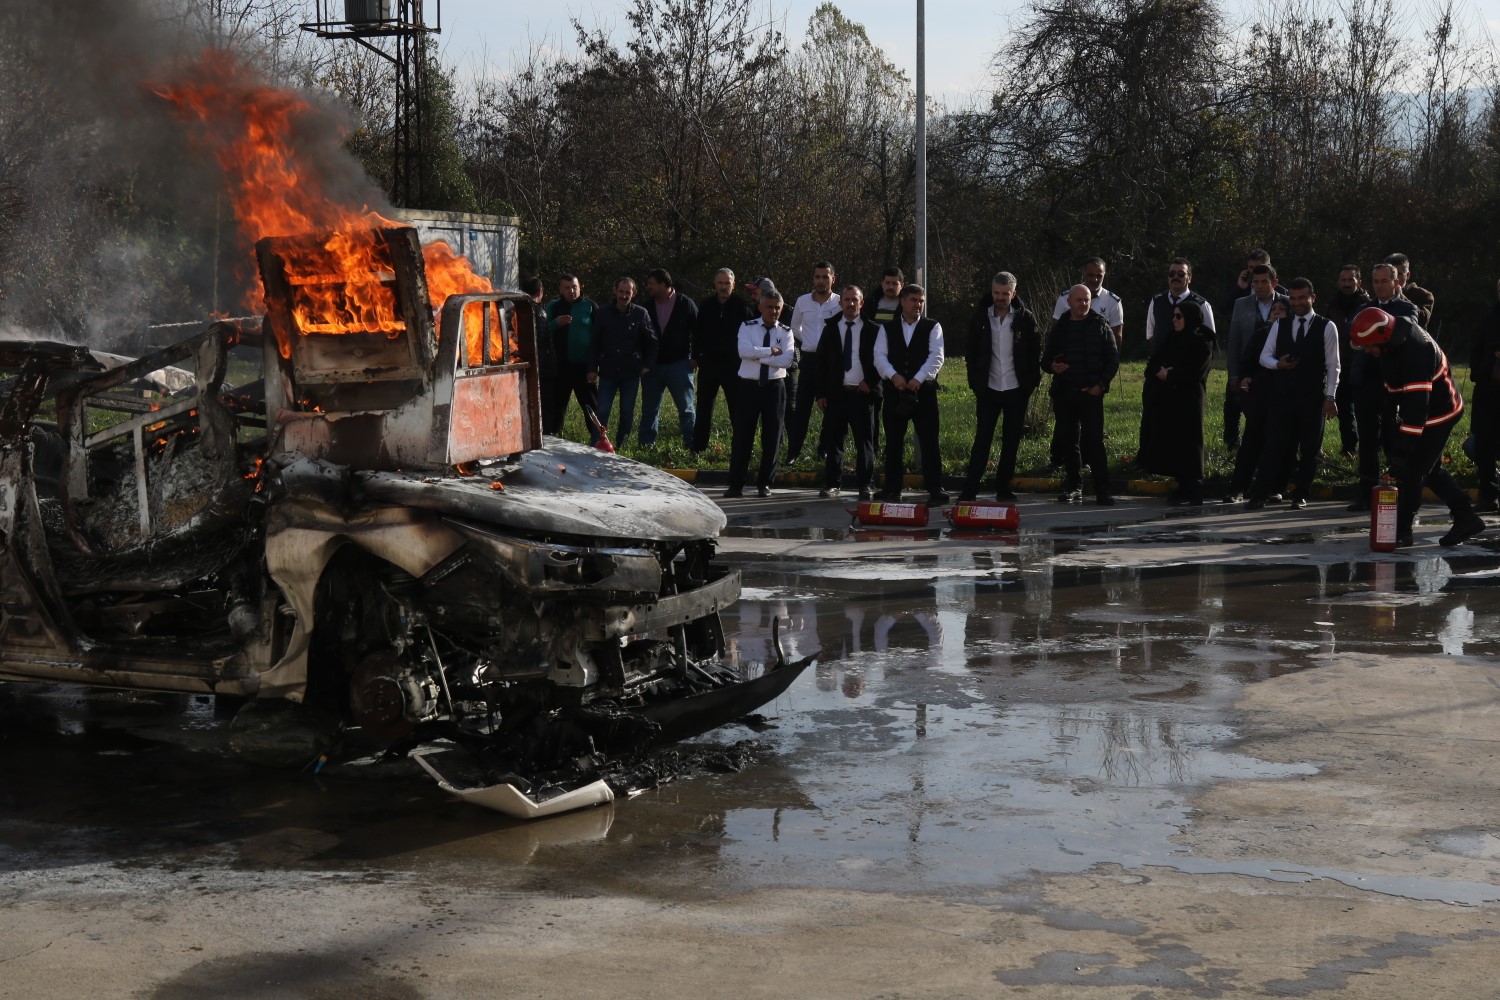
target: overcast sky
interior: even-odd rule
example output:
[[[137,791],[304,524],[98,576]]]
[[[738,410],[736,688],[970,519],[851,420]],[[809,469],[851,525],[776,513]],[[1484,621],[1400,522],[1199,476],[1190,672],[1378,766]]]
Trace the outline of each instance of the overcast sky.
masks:
[[[534,0],[442,0],[442,42],[446,61],[470,72],[505,71],[518,50],[526,46],[548,44],[571,53],[573,36],[569,18],[576,17],[586,25],[621,26],[627,4],[621,0],[559,0],[551,3]],[[1019,0],[926,0],[928,91],[951,105],[971,93],[986,89],[988,65],[1014,15],[1025,8]],[[872,40],[914,78],[915,72],[915,0],[848,0],[837,4],[846,16],[865,25]],[[776,0],[773,10],[785,13],[786,30],[792,44],[799,44],[818,0]],[[1473,29],[1500,39],[1500,0],[1460,0],[1467,8]],[[1435,0],[1419,0],[1397,4],[1419,22],[1427,21]],[[1231,18],[1247,19],[1256,6],[1254,0],[1227,0]],[[429,19],[434,18],[435,0],[426,0]]]

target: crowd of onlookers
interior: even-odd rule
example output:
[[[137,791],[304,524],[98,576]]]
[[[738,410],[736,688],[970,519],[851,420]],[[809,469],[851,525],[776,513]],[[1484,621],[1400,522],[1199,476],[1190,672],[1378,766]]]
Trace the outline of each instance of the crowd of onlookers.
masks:
[[[741,284],[727,267],[714,274],[714,293],[694,302],[662,268],[649,271],[642,290],[630,276],[619,279],[603,305],[589,299],[576,274],[561,275],[556,297],[547,302],[540,278],[522,282],[545,316],[538,338],[544,433],[560,434],[570,400],[577,399],[595,443],[603,434],[649,447],[658,439],[662,396],[671,394],[683,442],[695,452],[708,446],[717,396],[726,396],[732,429],[728,498],[744,495],[757,437],[761,441],[753,486],[769,496],[783,455],[796,459],[805,448],[814,407],[823,415],[813,453],[822,466],[822,496],[837,496],[845,484],[847,447],[853,444],[853,488],[861,499],[900,499],[909,425],[928,503],[950,503],[941,481],[937,379],[946,355],[943,326],[926,315],[926,291],[889,267],[869,296],[856,284],[839,285],[831,263],[817,263],[809,291],[790,302],[768,277]],[[1217,352],[1227,370],[1223,433],[1235,463],[1225,502],[1255,509],[1282,502],[1306,507],[1328,420],[1337,420],[1343,453],[1357,460],[1360,489],[1349,511],[1369,510],[1369,494],[1386,468],[1401,488],[1397,536],[1407,544],[1424,484],[1449,505],[1454,525],[1441,542],[1453,545],[1485,529],[1480,513],[1499,509],[1500,305],[1473,338],[1472,454],[1480,477],[1478,509],[1443,470],[1442,451],[1464,408],[1444,352],[1429,331],[1435,297],[1413,280],[1407,257],[1393,253],[1366,275],[1360,265],[1346,264],[1323,296],[1305,276],[1281,279],[1266,252],[1255,249],[1217,307],[1192,288],[1192,265],[1182,257],[1169,262],[1165,288],[1151,297],[1144,313],[1145,372],[1138,463],[1148,472],[1176,478],[1173,504],[1204,504],[1204,418],[1208,372]],[[958,499],[977,499],[999,430],[1000,444],[989,495],[1008,501],[1028,404],[1046,377],[1053,416],[1051,464],[1062,471],[1061,502],[1082,501],[1086,465],[1094,501],[1113,505],[1104,440],[1105,401],[1118,373],[1125,322],[1122,299],[1105,287],[1106,262],[1091,257],[1076,283],[1040,313],[1022,302],[1015,275],[1000,270],[962,332],[962,350],[975,400],[972,449]],[[877,485],[877,456],[883,439],[883,479]]]

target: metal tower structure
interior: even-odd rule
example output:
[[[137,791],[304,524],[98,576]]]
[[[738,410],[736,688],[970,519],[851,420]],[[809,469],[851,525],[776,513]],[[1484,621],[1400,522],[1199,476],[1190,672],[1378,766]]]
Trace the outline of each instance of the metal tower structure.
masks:
[[[395,78],[392,176],[390,194],[393,205],[418,208],[425,193],[422,189],[422,163],[426,154],[423,115],[426,93],[426,55],[423,44],[424,36],[441,32],[441,0],[435,0],[435,24],[427,25],[423,0],[315,0],[315,20],[299,26],[323,38],[354,41],[394,64]]]

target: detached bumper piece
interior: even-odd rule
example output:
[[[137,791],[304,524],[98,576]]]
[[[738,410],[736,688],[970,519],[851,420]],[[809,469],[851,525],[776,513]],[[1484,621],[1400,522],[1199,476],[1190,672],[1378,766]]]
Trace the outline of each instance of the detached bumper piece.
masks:
[[[608,784],[601,779],[560,795],[537,802],[510,783],[463,789],[454,786],[420,754],[412,757],[438,784],[443,790],[471,804],[496,811],[513,818],[532,820],[612,802],[615,796]]]

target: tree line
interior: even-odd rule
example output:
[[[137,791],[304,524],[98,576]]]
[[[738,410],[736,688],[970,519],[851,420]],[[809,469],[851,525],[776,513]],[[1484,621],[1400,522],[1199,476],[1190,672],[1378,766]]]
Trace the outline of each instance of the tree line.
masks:
[[[1341,263],[1372,264],[1397,249],[1412,256],[1416,278],[1440,296],[1435,324],[1445,342],[1462,336],[1495,301],[1491,235],[1500,221],[1500,89],[1494,47],[1456,0],[1413,20],[1392,0],[1264,0],[1247,23],[1232,23],[1219,0],[1031,0],[1006,32],[996,30],[989,90],[958,106],[928,103],[929,289],[933,312],[956,326],[1001,267],[1019,274],[1021,295],[1045,310],[1089,255],[1109,261],[1108,285],[1126,300],[1128,344],[1173,256],[1195,261],[1195,287],[1215,301],[1251,247],[1266,246],[1283,275],[1304,274],[1329,290]],[[816,260],[833,260],[842,280],[871,284],[889,263],[913,271],[914,86],[857,22],[830,1],[796,27],[758,0],[631,0],[618,31],[576,21],[571,55],[536,46],[503,76],[462,75],[429,48],[423,208],[515,214],[521,221],[521,273],[578,272],[594,291],[654,265],[668,269],[687,292],[705,294],[721,265],[800,291]],[[312,45],[286,26],[298,11],[290,0],[180,0],[198,33],[251,54],[278,81],[323,92],[347,109],[350,148],[378,182],[388,179],[391,120],[389,67],[355,46]],[[0,107],[0,287],[38,232],[16,142],[58,146],[57,134],[26,120],[31,98],[14,82]],[[171,260],[194,255],[144,191],[141,173],[94,176],[79,194],[92,225],[138,252],[160,248]],[[142,307],[180,309],[205,297],[199,284],[169,287]],[[17,57],[17,40],[0,33],[0,57]],[[68,309],[54,298],[49,317],[66,324]]]

